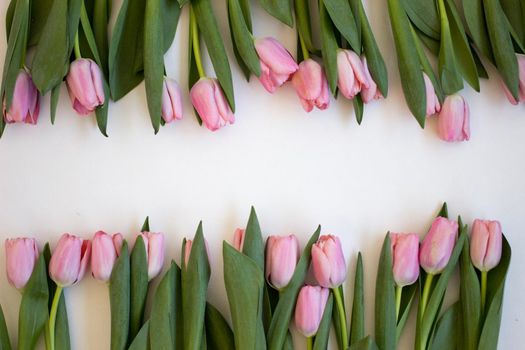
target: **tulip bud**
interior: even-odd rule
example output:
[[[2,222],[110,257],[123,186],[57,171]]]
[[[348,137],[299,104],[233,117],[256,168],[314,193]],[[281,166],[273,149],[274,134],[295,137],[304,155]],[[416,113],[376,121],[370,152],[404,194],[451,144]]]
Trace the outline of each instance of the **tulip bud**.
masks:
[[[292,79],[292,84],[298,96],[305,111],[309,112],[312,111],[314,106],[321,110],[328,108],[330,102],[330,98],[328,84],[323,68],[315,61],[311,59],[307,59],[299,64],[299,68],[293,76]]]
[[[90,259],[91,251],[91,242],[88,240],[83,240],[73,235],[65,233],[60,239],[51,258],[49,265],[49,273],[52,280],[60,287],[68,287],[81,280],[83,277]]]
[[[420,247],[419,258],[422,268],[429,274],[437,274],[441,273],[448,263],[454,247],[458,225],[455,221],[442,217],[437,217],[434,221],[429,231],[425,237]]]
[[[183,116],[182,105],[182,100],[181,91],[179,86],[175,80],[166,77],[163,83],[162,106],[162,117],[167,124],[175,120],[181,120]]]
[[[390,236],[392,249],[393,267],[393,275],[395,283],[398,287],[402,287],[413,284],[418,279],[419,273],[419,237],[415,234],[407,234],[391,233]]]
[[[368,83],[368,86],[362,85],[361,88],[361,97],[364,103],[368,103],[374,100],[383,98],[382,94],[378,88],[376,83],[373,79],[368,68],[367,61],[365,56],[362,56],[362,62],[364,71],[366,79]]]
[[[306,285],[301,288],[297,299],[295,311],[295,323],[298,330],[306,337],[311,337],[317,333],[325,309],[329,294],[329,289],[318,286],[314,286]]]
[[[429,117],[438,113],[441,111],[441,106],[438,98],[435,92],[434,86],[432,82],[425,72],[423,74],[424,81],[425,85],[426,95],[426,116]]]
[[[338,237],[333,235],[322,235],[319,239],[312,247],[312,264],[314,276],[319,284],[320,285],[326,288],[335,288],[342,284],[346,278],[347,269],[345,260],[340,241]]]
[[[122,234],[116,234],[112,236],[102,231],[98,231],[92,240],[92,247],[91,268],[93,277],[99,281],[106,282],[110,279],[114,264],[119,254],[122,243]]]
[[[457,94],[454,94],[446,97],[443,106],[439,115],[438,129],[440,138],[445,141],[449,142],[469,140],[470,136],[469,111],[468,105],[461,95]]]
[[[339,91],[348,99],[353,99],[361,91],[362,87],[366,88],[370,87],[363,65],[358,55],[354,52],[350,50],[345,50],[339,49],[337,53],[338,83]]]
[[[9,283],[17,289],[23,289],[27,283],[33,271],[36,261],[38,260],[39,254],[38,248],[35,240],[30,238],[17,238],[15,239],[7,239],[5,243],[6,255],[6,262],[7,276]]]
[[[506,95],[511,104],[516,105],[520,102],[525,101],[525,55],[517,54],[517,58],[519,73],[519,97],[517,101],[507,87],[503,81],[500,82]]]
[[[478,219],[474,221],[472,229],[471,238],[470,253],[473,265],[481,271],[488,271],[498,265],[501,259],[502,251],[502,232],[500,223],[496,221],[480,220]]]
[[[299,259],[299,242],[294,234],[287,236],[270,236],[267,241],[266,254],[266,269],[265,273],[267,281],[276,289],[280,290],[286,286],[290,281],[293,275],[297,263]]]
[[[259,39],[255,40],[255,48],[260,59],[261,73],[259,79],[264,88],[270,93],[274,92],[287,81],[296,72],[299,67],[291,55],[283,46],[280,42],[273,38],[269,37],[267,38]]]
[[[165,245],[165,239],[163,233],[148,232],[143,232],[139,235],[142,237],[146,251],[148,267],[148,280],[150,281],[158,275],[161,271],[164,263]]]
[[[233,239],[233,247],[239,251],[242,252],[243,247],[244,243],[245,234],[245,230],[239,228],[235,230],[235,231]]]
[[[102,73],[98,65],[93,60],[84,58],[79,58],[71,63],[66,80],[69,94],[73,107],[78,114],[86,115],[94,111],[99,106],[103,105],[105,101],[105,98]]]
[[[217,80],[210,78],[202,78],[191,87],[190,96],[194,107],[207,128],[212,131],[215,131],[224,126],[228,123],[233,124],[235,120],[234,115],[229,105]]]
[[[33,82],[30,75],[25,70],[21,69],[17,77],[14,88],[12,102],[9,110],[6,110],[6,101],[4,97],[3,106],[3,115],[4,119],[7,123],[24,122],[28,124],[37,124],[39,113],[39,99],[40,97],[38,91]]]

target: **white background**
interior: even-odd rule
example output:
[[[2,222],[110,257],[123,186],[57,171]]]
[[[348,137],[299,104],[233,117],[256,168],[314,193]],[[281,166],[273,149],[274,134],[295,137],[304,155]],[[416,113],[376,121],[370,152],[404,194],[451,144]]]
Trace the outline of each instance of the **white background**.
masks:
[[[424,233],[443,201],[448,201],[451,216],[461,214],[468,224],[476,217],[500,219],[514,252],[506,289],[500,340],[500,349],[514,348],[522,339],[525,285],[523,275],[525,241],[522,236],[525,193],[525,106],[510,106],[500,89],[497,79],[482,83],[482,93],[478,94],[467,87],[463,92],[471,108],[471,142],[459,144],[447,144],[437,139],[434,119],[422,131],[407,109],[401,91],[385,1],[367,2],[367,9],[375,34],[388,66],[390,91],[388,99],[366,106],[363,125],[356,124],[351,103],[342,99],[323,112],[304,113],[290,84],[270,96],[254,78],[248,85],[242,78],[236,62],[231,60],[237,104],[236,123],[215,133],[199,127],[191,113],[188,95],[184,91],[185,115],[183,120],[163,128],[155,137],[150,124],[143,84],[119,102],[111,104],[107,139],[99,135],[93,116],[82,118],[73,112],[64,86],[55,126],[50,125],[48,96],[43,99],[38,127],[22,125],[9,126],[0,142],[0,242],[9,237],[32,236],[53,246],[64,231],[88,238],[96,231],[121,232],[132,241],[147,214],[151,216],[151,229],[165,232],[168,238],[167,255],[179,262],[182,237],[192,237],[199,220],[203,219],[206,238],[210,243],[212,271],[208,298],[225,314],[228,309],[222,277],[221,241],[232,239],[234,229],[246,223],[251,205],[256,207],[263,230],[268,234],[296,234],[303,244],[320,223],[324,232],[340,235],[353,277],[355,254],[360,250],[364,253],[367,313],[367,332],[373,333],[373,292],[379,247],[387,230]],[[89,277],[66,292],[69,311],[73,349],[105,349],[109,347],[109,306],[106,286]],[[166,56],[167,74],[187,86],[187,13],[186,9],[182,15],[175,43]],[[20,295],[6,281],[4,248],[0,252],[0,302],[4,309],[11,337],[15,338]],[[254,2],[255,35],[276,35],[294,52],[295,33],[266,15]],[[231,49],[223,0],[215,6],[229,53]],[[3,23],[0,27],[0,56],[5,56],[6,44]],[[404,338],[405,345],[412,344],[412,320]],[[4,18],[8,0],[0,0],[0,18]],[[346,282],[347,303],[351,301],[352,283]]]

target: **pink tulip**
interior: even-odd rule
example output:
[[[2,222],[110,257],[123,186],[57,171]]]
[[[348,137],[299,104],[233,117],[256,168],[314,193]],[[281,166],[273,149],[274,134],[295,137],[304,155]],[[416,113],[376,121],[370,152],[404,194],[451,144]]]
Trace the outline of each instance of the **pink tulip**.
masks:
[[[363,64],[359,56],[354,52],[350,50],[344,50],[340,49],[337,53],[338,83],[339,90],[347,99],[351,99],[361,92],[362,87],[366,88],[370,87]]]
[[[76,112],[82,115],[86,115],[94,111],[99,106],[103,105],[105,101],[105,97],[103,83],[103,78],[102,73],[99,67],[92,59],[80,58],[72,62],[66,79],[69,95]]]
[[[93,277],[99,281],[106,282],[110,279],[114,264],[120,252],[123,238],[121,234],[116,234],[112,236],[102,231],[98,231],[92,240],[92,247],[91,268]]]
[[[506,95],[511,104],[516,105],[520,102],[525,101],[525,55],[517,54],[517,58],[519,73],[519,98],[520,99],[516,100],[507,87],[503,81],[500,82]]]
[[[233,124],[235,120],[234,115],[229,105],[217,80],[210,78],[202,78],[191,87],[190,96],[194,107],[207,128],[212,131],[216,131],[228,123]]]
[[[392,249],[393,271],[394,280],[397,286],[402,287],[413,284],[418,279],[419,273],[419,237],[415,234],[407,234],[391,233],[390,236]]]
[[[235,231],[233,239],[233,247],[239,251],[242,252],[243,247],[244,243],[245,235],[245,230],[239,228],[235,230]]]
[[[364,71],[366,79],[368,83],[368,86],[362,85],[361,88],[361,97],[364,103],[368,103],[374,100],[383,98],[382,94],[378,88],[376,83],[373,79],[368,68],[367,61],[365,56],[362,56],[362,62]]]
[[[37,123],[39,114],[39,102],[40,96],[30,76],[23,68],[19,73],[16,80],[14,89],[12,102],[9,110],[6,110],[6,102],[4,97],[3,108],[3,114],[4,120],[8,123],[22,122],[33,125]]]
[[[419,255],[420,264],[427,273],[435,275],[441,273],[448,263],[454,247],[458,228],[457,222],[443,217],[437,217],[434,221],[429,231],[423,241],[420,248]]]
[[[167,124],[175,120],[181,120],[183,116],[182,103],[182,97],[180,88],[176,81],[172,79],[166,77],[163,83],[162,106],[162,117]]]
[[[49,265],[49,273],[52,280],[60,287],[68,287],[81,280],[85,273],[90,259],[91,251],[91,242],[88,240],[83,240],[73,235],[65,233],[60,239],[51,258]]]
[[[450,142],[469,140],[470,136],[469,111],[468,105],[461,95],[455,94],[446,97],[443,106],[439,115],[438,129],[440,138],[445,141]]]
[[[299,259],[300,250],[298,241],[295,235],[292,234],[287,236],[270,236],[267,241],[266,252],[266,279],[274,288],[279,290],[285,287],[290,281],[293,275],[297,263]]]
[[[14,239],[7,239],[5,243],[7,277],[10,284],[19,290],[24,288],[30,278],[37,260],[38,260],[39,254],[38,248],[35,239],[27,238],[18,238]]]
[[[337,236],[329,235],[322,235],[319,239],[312,247],[312,264],[314,276],[319,284],[320,285],[326,288],[335,288],[342,284],[346,278],[347,269],[345,260],[340,241]]]
[[[296,72],[299,67],[291,55],[283,46],[280,42],[273,38],[269,37],[255,40],[255,48],[260,59],[261,73],[259,79],[261,83],[268,92],[273,93],[288,80]]]
[[[309,112],[312,111],[314,106],[321,110],[328,108],[330,102],[330,98],[328,84],[322,67],[315,61],[311,59],[307,59],[299,64],[299,68],[292,78],[292,84],[298,96],[305,111]]]
[[[501,259],[502,251],[502,232],[500,223],[498,221],[480,220],[478,219],[474,221],[472,229],[471,238],[470,253],[473,264],[481,271],[488,271],[498,265]]]
[[[297,299],[295,311],[295,323],[298,330],[306,337],[311,337],[317,333],[326,305],[329,295],[329,289],[318,286],[305,285],[301,289]]]
[[[165,246],[165,238],[163,233],[147,232],[142,232],[140,235],[143,239],[146,251],[148,266],[148,280],[150,281],[158,275],[161,271],[164,264]]]
[[[429,117],[438,113],[441,111],[441,106],[438,98],[435,92],[434,86],[432,82],[425,72],[423,75],[426,92],[426,116]]]

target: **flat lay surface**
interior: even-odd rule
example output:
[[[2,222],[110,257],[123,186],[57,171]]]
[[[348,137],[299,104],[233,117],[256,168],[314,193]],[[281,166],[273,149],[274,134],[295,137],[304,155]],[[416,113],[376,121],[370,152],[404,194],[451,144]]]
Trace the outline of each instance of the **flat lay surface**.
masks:
[[[525,283],[522,277],[525,267],[525,241],[521,235],[525,205],[525,105],[511,106],[496,79],[482,81],[480,95],[467,86],[461,94],[469,101],[471,116],[471,137],[469,142],[446,143],[437,138],[437,120],[429,119],[423,131],[409,112],[402,95],[385,1],[367,1],[365,7],[389,72],[389,97],[366,105],[362,126],[356,124],[352,103],[344,99],[332,100],[328,110],[305,113],[290,83],[273,94],[267,93],[255,77],[247,84],[234,60],[229,40],[225,40],[234,79],[236,104],[235,123],[214,132],[199,126],[193,115],[187,88],[188,13],[183,9],[175,41],[165,57],[167,75],[178,81],[183,91],[184,119],[161,128],[154,136],[147,110],[144,83],[109,108],[108,139],[100,135],[93,116],[81,117],[72,110],[66,88],[62,87],[55,126],[49,122],[49,96],[44,97],[38,127],[18,124],[9,127],[0,140],[0,243],[9,237],[30,236],[55,244],[61,233],[68,232],[90,239],[98,229],[111,233],[120,232],[132,242],[146,216],[150,216],[150,230],[165,232],[167,240],[166,256],[180,262],[181,239],[193,236],[198,220],[203,220],[204,234],[210,246],[212,275],[208,294],[210,301],[227,315],[228,306],[223,281],[221,248],[223,239],[231,242],[235,228],[245,226],[251,204],[256,208],[264,235],[295,233],[303,245],[320,223],[324,234],[338,234],[352,275],[357,251],[363,251],[365,277],[366,333],[373,333],[373,295],[380,245],[387,231],[424,234],[442,203],[447,201],[451,218],[460,215],[469,226],[475,218],[498,219],[513,249],[512,261],[507,280],[499,344],[501,349],[511,349],[522,340]],[[73,349],[109,349],[109,305],[106,285],[87,277],[77,287],[66,290]],[[258,36],[276,36],[294,54],[296,45],[295,32],[271,17],[253,4],[254,32]],[[20,295],[5,281],[5,251],[0,251],[0,299],[11,336],[15,337]],[[229,36],[224,5],[215,4],[223,39]],[[407,327],[400,348],[413,342],[413,327]],[[345,284],[347,305],[351,305],[352,277]],[[0,19],[5,17],[8,0],[0,0]],[[446,302],[455,299],[456,288],[450,288]],[[0,57],[5,55],[6,41],[0,39]],[[5,27],[0,25],[0,37],[5,38]]]

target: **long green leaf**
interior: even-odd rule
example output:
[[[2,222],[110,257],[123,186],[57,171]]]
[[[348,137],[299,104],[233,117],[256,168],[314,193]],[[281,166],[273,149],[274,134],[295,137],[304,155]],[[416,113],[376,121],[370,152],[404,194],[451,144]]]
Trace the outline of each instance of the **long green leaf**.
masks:
[[[294,1],[295,14],[296,20],[296,25],[299,38],[298,45],[300,44],[301,38],[305,45],[308,52],[313,52],[315,49],[313,42],[312,35],[310,13],[309,3],[306,1]],[[301,61],[305,58],[298,57],[296,61]],[[298,55],[303,53],[298,49]]]
[[[255,49],[253,38],[249,28],[245,21],[242,9],[239,0],[228,0],[228,16],[232,35],[233,43],[244,63],[253,74],[259,76],[261,72],[259,58]]]
[[[371,336],[368,336],[351,345],[348,349],[349,350],[377,350],[379,349],[377,345]]]
[[[327,349],[330,331],[330,327],[331,323],[333,306],[333,295],[331,292],[330,294],[324,310],[322,318],[320,322],[319,327],[314,340],[313,346],[313,350],[323,350]]]
[[[435,0],[402,0],[407,14],[416,27],[428,36],[439,41],[440,37],[441,28],[438,10]]]
[[[348,0],[322,0],[331,19],[341,34],[355,51],[360,51],[361,45],[359,38],[355,19]]]
[[[93,16],[93,30],[96,44],[100,55],[101,63],[101,68],[105,75],[106,79],[109,79],[108,72],[108,57],[109,53],[108,36],[108,25],[110,13],[111,0],[94,0]]]
[[[338,77],[337,60],[338,45],[336,39],[334,32],[334,27],[331,19],[327,12],[325,5],[321,1],[319,11],[320,21],[321,47],[324,66],[327,78],[332,94],[336,93]]]
[[[136,336],[142,327],[144,319],[144,315],[149,284],[148,277],[148,267],[146,247],[142,236],[138,236],[130,256],[130,330],[128,336],[128,342],[131,342]]]
[[[522,46],[525,46],[525,17],[524,19],[525,11],[525,2],[518,0],[501,0],[501,5],[511,25],[515,32],[518,39],[521,43]]]
[[[388,233],[384,240],[379,261],[376,283],[375,306],[375,337],[379,349],[384,350],[395,349],[396,343],[396,319],[395,296],[394,282],[392,270],[392,262],[390,236]]]
[[[207,302],[205,316],[207,349],[212,350],[235,349],[235,346],[233,340],[233,332],[222,315],[214,306]]]
[[[433,350],[450,349],[456,349],[457,340],[460,335],[457,325],[459,324],[457,319],[461,310],[460,302],[456,302],[450,307],[446,310],[437,323],[435,333],[432,340],[431,345],[429,349]]]
[[[130,262],[127,242],[124,241],[121,250],[119,258],[117,259],[113,268],[109,283],[110,306],[111,312],[111,350],[122,350],[127,349],[129,329],[130,305]]]
[[[129,350],[148,350],[149,348],[149,338],[150,322],[148,321],[144,323],[144,324],[131,343],[128,349]],[[168,348],[164,348],[162,349],[166,349]]]
[[[360,252],[358,253],[354,283],[354,290],[352,308],[350,335],[350,345],[356,343],[360,340],[365,336],[365,320],[364,315],[365,311],[364,302],[364,277],[362,257]]]
[[[302,286],[307,273],[311,258],[311,246],[317,241],[321,231],[321,227],[319,226],[310,239],[303,252],[294,272],[292,279],[282,292],[274,313],[267,336],[268,345],[268,349],[273,350],[281,350],[285,342],[288,332],[288,328],[292,315],[295,306],[295,302],[300,289]]]
[[[290,27],[294,26],[293,25],[292,7],[290,1],[291,0],[259,0],[259,2],[264,9],[271,15]]]
[[[0,350],[11,350],[11,345],[7,328],[3,311],[1,305],[0,308]]]
[[[483,55],[492,62],[494,63],[494,58],[488,33],[487,24],[485,18],[485,12],[482,1],[476,0],[462,0],[463,12],[466,25],[469,30],[469,34],[472,39]]]
[[[243,250],[242,250],[245,255],[249,257],[264,271],[264,244],[261,230],[259,222],[257,216],[256,211],[252,205],[249,218],[246,226]]]

